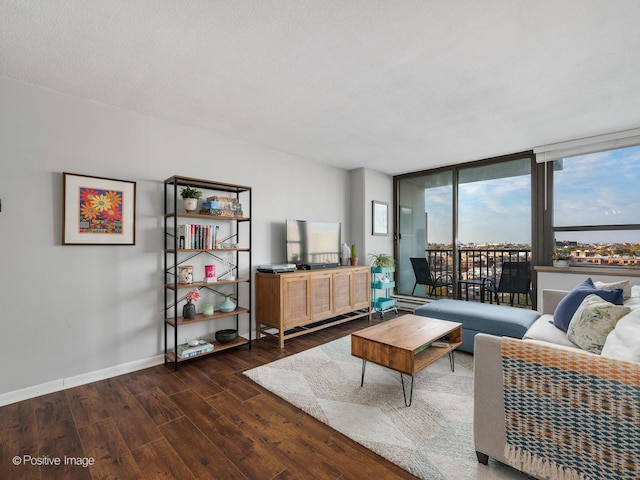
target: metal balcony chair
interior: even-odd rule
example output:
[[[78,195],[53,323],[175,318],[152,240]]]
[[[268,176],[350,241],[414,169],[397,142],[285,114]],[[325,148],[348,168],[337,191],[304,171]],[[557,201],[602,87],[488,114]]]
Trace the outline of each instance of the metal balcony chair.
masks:
[[[510,305],[513,306],[516,294],[526,294],[527,305],[531,299],[531,267],[530,262],[504,262],[502,265],[502,271],[499,279],[497,283],[490,279],[485,279],[484,291],[489,295],[490,304],[495,296],[496,303],[499,305],[499,294],[504,293],[509,293],[510,299]]]
[[[411,294],[413,295],[418,284],[423,285],[426,287],[430,287],[429,296],[434,296],[436,288],[440,288],[445,287],[447,290],[452,289],[453,284],[450,275],[435,276],[431,270],[429,263],[426,258],[410,258],[416,280]]]

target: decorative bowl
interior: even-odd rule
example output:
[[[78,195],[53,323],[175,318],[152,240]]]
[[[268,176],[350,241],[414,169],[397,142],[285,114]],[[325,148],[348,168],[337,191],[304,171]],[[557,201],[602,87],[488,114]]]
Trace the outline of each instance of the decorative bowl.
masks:
[[[223,329],[216,332],[215,335],[216,340],[221,343],[229,343],[235,340],[238,335],[237,330],[233,329]]]

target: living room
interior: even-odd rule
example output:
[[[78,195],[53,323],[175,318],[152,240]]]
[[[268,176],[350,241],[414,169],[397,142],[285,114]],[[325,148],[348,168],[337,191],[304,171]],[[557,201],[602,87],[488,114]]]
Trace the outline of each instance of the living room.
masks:
[[[381,37],[367,48],[356,35],[385,26],[385,14],[397,21],[392,31],[400,35],[411,8],[389,9],[367,18],[370,26],[349,36],[349,20],[355,22],[370,7],[362,2],[344,18],[334,10],[322,40],[339,30],[343,35],[324,51],[321,41],[301,53],[324,65],[333,64],[330,77],[325,71],[299,79],[296,50],[283,48],[291,41],[278,35],[292,18],[307,28],[320,11],[291,5],[278,11],[283,18],[271,25],[256,2],[234,15],[232,5],[217,14],[234,23],[217,64],[172,62],[165,70],[153,55],[167,47],[127,56],[127,39],[152,13],[123,9],[113,18],[96,3],[93,15],[77,5],[67,14],[31,1],[0,6],[3,36],[0,69],[0,232],[3,244],[0,260],[4,273],[0,291],[4,312],[2,345],[6,360],[0,374],[0,406],[163,363],[163,181],[174,174],[253,186],[253,266],[285,261],[284,220],[301,219],[341,222],[344,242],[357,244],[363,262],[371,251],[393,252],[393,235],[371,236],[371,201],[394,204],[393,175],[523,151],[542,145],[637,128],[639,48],[635,25],[640,14],[634,2],[618,2],[613,6],[593,1],[591,11],[576,1],[561,9],[550,2],[530,12],[524,41],[516,22],[521,14],[505,17],[462,1],[450,8],[434,2],[435,12],[413,5],[427,26],[460,23],[479,29],[497,21],[514,21],[485,46],[505,45],[504,56],[475,61],[459,52],[451,64],[447,46],[465,37],[465,31],[448,38],[426,37],[436,44],[426,51],[412,49],[405,54],[383,50],[388,40]],[[62,244],[63,171],[136,182],[135,246],[70,246]],[[562,37],[571,43],[581,62],[560,55],[549,61],[547,71],[577,69],[570,82],[547,79],[537,66]],[[174,11],[166,5],[156,26],[170,40],[185,39],[187,50],[195,50],[199,36],[169,29]],[[230,45],[243,39],[243,15],[255,30],[242,48],[257,50],[246,61],[267,57],[253,72],[231,60],[247,53]],[[436,92],[426,100],[419,95],[393,97],[413,71],[405,66],[429,60],[433,65],[405,89]],[[385,70],[396,72],[387,83],[387,95],[371,82],[380,71],[365,60],[379,48]],[[549,39],[539,51],[540,33],[533,27],[552,14],[558,14]],[[154,96],[150,78],[179,86],[170,96]],[[545,273],[546,286],[569,288],[576,278]],[[112,44],[100,47],[91,32],[101,30],[101,21],[107,24]],[[243,114],[228,118],[206,113],[208,102]],[[514,47],[527,47],[532,60],[512,65]],[[181,92],[180,77],[197,76],[193,96]],[[266,128],[272,115],[287,118],[278,136]],[[499,106],[487,117],[488,109],[471,101],[469,91]],[[560,25],[575,19],[571,32],[588,45],[576,47]],[[506,88],[527,73],[542,78],[521,88]],[[346,45],[356,45],[334,64],[322,55],[328,50],[333,56]],[[208,25],[193,12],[179,24],[195,22],[203,36]],[[403,33],[409,37],[427,30],[417,19]],[[224,69],[240,71],[223,90],[225,73],[207,76]],[[145,48],[165,38],[146,30]],[[115,75],[129,69],[137,71],[143,81]],[[445,96],[437,91],[453,82],[458,94]],[[227,105],[225,95],[231,91],[243,102]],[[515,71],[502,79],[488,74],[499,69]],[[476,73],[483,61],[491,65],[483,78]],[[321,128],[315,119],[325,108],[329,112]],[[441,71],[440,83],[428,83],[430,73]],[[149,61],[148,71],[134,69],[136,62]],[[339,85],[336,70],[352,80]],[[384,142],[395,135],[399,140],[393,149]],[[491,2],[496,10],[509,9],[504,2]],[[203,325],[194,335],[211,333],[211,327]],[[271,61],[283,69],[279,72],[267,70]],[[591,64],[604,62],[600,76]],[[130,14],[140,23],[122,24]],[[263,81],[249,82],[252,75],[264,75]],[[174,111],[174,117],[165,117],[164,108]],[[439,109],[425,118],[419,112]],[[286,89],[278,82],[287,74]],[[410,119],[396,125],[394,118]],[[384,124],[370,119],[386,117]],[[186,121],[182,111],[194,116]],[[309,115],[295,114],[309,108]],[[317,95],[324,101],[308,101]]]

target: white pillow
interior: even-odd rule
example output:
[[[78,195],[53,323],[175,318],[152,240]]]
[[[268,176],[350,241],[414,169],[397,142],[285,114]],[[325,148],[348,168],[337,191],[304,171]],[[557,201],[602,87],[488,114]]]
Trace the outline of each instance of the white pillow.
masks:
[[[567,334],[568,339],[585,350],[593,353],[600,354],[608,335],[614,328],[619,319],[628,314],[632,310],[628,307],[616,305],[604,300],[596,294],[591,294],[586,296],[572,317],[568,327]]]
[[[619,281],[607,283],[599,281],[594,282],[595,287],[599,289],[611,290],[616,289],[623,289],[623,299],[626,300],[631,298],[631,286],[629,280],[623,280]]]
[[[602,350],[601,355],[613,358],[632,361],[640,363],[640,310],[632,310],[631,312],[620,319],[617,323],[615,328],[611,331],[607,337]]]

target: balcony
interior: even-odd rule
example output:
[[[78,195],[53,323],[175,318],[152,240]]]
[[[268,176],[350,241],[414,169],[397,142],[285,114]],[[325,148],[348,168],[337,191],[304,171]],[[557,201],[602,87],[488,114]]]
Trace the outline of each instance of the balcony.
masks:
[[[428,249],[425,253],[435,277],[447,277],[454,278],[457,283],[457,288],[440,288],[435,291],[435,298],[459,298],[463,300],[482,302],[483,301],[495,303],[495,297],[490,295],[482,289],[483,282],[491,281],[498,285],[504,262],[527,262],[532,266],[531,251],[523,249],[482,249],[460,248],[458,252],[458,268],[457,275],[454,275],[454,251],[450,249]],[[525,308],[532,308],[531,300],[527,294],[514,294],[514,306]],[[497,293],[500,304],[510,305],[510,293]]]

